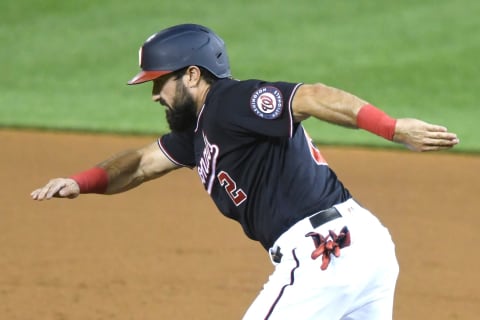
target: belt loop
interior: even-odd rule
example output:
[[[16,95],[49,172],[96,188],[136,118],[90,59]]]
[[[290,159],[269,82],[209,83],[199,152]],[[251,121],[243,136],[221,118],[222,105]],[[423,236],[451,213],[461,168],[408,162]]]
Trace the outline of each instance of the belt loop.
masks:
[[[271,259],[274,264],[277,264],[281,262],[283,254],[281,252],[281,248],[278,246],[277,246],[270,248],[270,250],[269,251]]]

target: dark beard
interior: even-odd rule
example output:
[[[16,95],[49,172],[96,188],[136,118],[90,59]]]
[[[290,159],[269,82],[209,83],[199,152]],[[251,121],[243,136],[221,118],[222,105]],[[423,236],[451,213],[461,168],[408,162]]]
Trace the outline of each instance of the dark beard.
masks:
[[[166,109],[166,118],[170,128],[171,132],[181,132],[193,129],[196,124],[196,108],[195,103],[192,96],[187,91],[185,87],[182,83],[177,82],[176,93],[172,106]]]

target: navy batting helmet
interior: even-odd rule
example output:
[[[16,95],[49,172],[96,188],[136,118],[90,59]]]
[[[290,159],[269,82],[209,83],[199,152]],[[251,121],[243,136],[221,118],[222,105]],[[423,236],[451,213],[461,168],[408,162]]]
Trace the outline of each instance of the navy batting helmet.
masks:
[[[163,30],[149,37],[144,43],[139,51],[139,63],[142,71],[129,81],[128,84],[137,84],[153,80],[161,76],[191,65],[195,65],[205,68],[218,78],[226,78],[231,76],[229,61],[224,42],[221,38],[208,28],[197,24],[181,24]]]

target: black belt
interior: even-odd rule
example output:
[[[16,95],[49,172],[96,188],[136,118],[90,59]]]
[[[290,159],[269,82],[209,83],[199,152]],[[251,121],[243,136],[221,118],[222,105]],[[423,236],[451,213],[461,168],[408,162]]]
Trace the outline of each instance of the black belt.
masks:
[[[311,224],[314,229],[328,222],[343,216],[340,213],[335,207],[332,207],[327,209],[320,211],[310,216],[309,219]],[[280,250],[280,247],[275,247],[277,248],[270,249],[270,255],[272,256],[272,260],[277,263],[280,263],[283,255]]]
[[[309,217],[310,222],[313,228],[316,228],[332,220],[342,217],[338,210],[334,207],[332,207],[325,210],[320,211],[316,213]]]

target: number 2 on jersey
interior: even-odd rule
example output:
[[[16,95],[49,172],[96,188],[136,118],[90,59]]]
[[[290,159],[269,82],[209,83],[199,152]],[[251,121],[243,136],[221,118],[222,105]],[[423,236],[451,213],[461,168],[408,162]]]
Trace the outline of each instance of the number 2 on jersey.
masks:
[[[238,189],[236,184],[234,180],[229,176],[229,174],[224,171],[221,171],[217,176],[221,186],[224,187],[227,193],[236,206],[238,206],[243,202],[246,200],[247,196],[243,190],[242,189]]]

